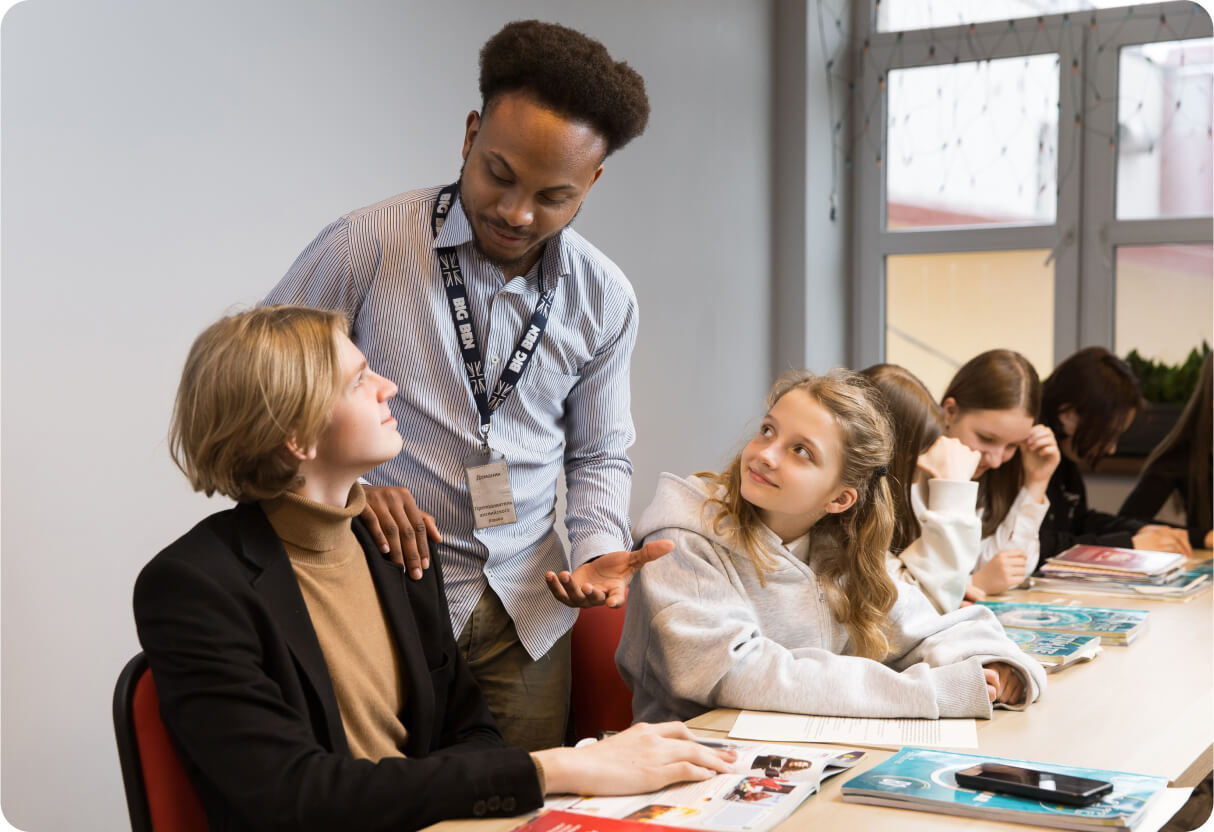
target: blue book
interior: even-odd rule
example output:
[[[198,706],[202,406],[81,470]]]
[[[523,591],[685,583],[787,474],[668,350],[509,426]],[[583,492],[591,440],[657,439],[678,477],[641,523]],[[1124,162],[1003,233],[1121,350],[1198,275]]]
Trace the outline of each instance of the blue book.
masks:
[[[1048,672],[1054,672],[1072,664],[1093,659],[1100,652],[1100,637],[1096,635],[1073,635],[1069,633],[1063,633],[1022,629],[1007,627],[1004,632],[1027,654],[1043,665]]]
[[[844,801],[1078,830],[1129,829],[1138,821],[1150,801],[1167,787],[1167,778],[1112,771],[908,747],[882,763],[846,782],[841,789]],[[957,785],[954,776],[956,772],[984,762],[995,762],[1111,782],[1114,790],[1101,800],[1088,806],[1079,807],[984,791],[976,791]]]
[[[1150,612],[1143,610],[1043,604],[979,601],[978,604],[988,607],[1004,627],[1082,635],[1095,635],[1100,637],[1103,643],[1123,646],[1132,643],[1145,628]]]

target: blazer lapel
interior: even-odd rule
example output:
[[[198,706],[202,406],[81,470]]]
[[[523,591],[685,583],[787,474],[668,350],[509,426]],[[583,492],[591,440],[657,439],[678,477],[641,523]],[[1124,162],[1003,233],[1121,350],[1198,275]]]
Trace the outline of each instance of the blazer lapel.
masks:
[[[409,733],[408,754],[426,754],[431,746],[435,708],[429,670],[423,650],[422,639],[405,583],[408,579],[402,567],[385,559],[374,544],[360,519],[355,518],[353,527],[366,555],[380,601],[392,631],[397,652],[405,697],[404,713],[400,716]]]
[[[241,504],[238,508],[240,554],[259,570],[252,579],[252,587],[260,595],[271,612],[306,679],[315,692],[323,710],[330,747],[335,752],[348,752],[348,746],[329,672],[303,597],[286,552],[258,504]]]

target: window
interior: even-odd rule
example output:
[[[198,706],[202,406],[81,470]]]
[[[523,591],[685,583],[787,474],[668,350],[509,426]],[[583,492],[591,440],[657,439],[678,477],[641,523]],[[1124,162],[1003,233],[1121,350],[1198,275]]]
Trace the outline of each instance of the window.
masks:
[[[959,365],[985,349],[1007,346],[1024,352],[1045,376],[1056,362],[1082,345],[1097,344],[1174,361],[1211,336],[1214,293],[1212,242],[1214,127],[1211,123],[1214,45],[1209,15],[1188,2],[1076,10],[1077,0],[1008,1],[986,4],[885,0],[873,3],[855,85],[853,164],[855,187],[852,355],[858,367],[885,360],[908,364],[938,394]],[[1003,18],[989,23],[956,16],[987,14]],[[1038,17],[1043,5],[1060,13]]]

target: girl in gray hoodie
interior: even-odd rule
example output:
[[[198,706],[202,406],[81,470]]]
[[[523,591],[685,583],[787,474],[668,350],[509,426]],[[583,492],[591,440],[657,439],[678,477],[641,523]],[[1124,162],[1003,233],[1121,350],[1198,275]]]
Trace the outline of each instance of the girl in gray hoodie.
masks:
[[[1046,684],[1043,669],[1009,640],[989,610],[975,605],[940,616],[915,586],[891,580],[885,565],[895,521],[887,468],[892,452],[891,429],[872,384],[855,374],[839,369],[820,377],[798,372],[781,377],[769,396],[769,409],[758,431],[725,471],[682,478],[663,473],[654,499],[635,530],[638,538],[674,540],[675,552],[648,564],[633,580],[616,662],[632,693],[635,720],[686,719],[715,706],[842,716],[889,717],[990,717],[992,704],[1018,709],[1037,699]]]

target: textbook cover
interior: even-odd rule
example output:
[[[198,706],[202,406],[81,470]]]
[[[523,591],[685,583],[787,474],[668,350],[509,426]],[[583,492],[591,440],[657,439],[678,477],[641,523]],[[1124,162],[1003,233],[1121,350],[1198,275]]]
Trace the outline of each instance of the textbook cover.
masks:
[[[516,827],[527,832],[624,832],[668,827],[726,832],[762,832],[780,823],[810,796],[817,792],[822,780],[854,766],[865,754],[857,749],[775,745],[762,743],[729,743],[739,752],[733,771],[698,782],[678,784],[649,794],[618,797],[557,797],[545,801],[546,812],[530,823],[557,824],[576,822],[579,826],[549,825]]]
[[[1143,610],[988,601],[979,601],[978,604],[988,607],[1004,627],[1085,635],[1099,635],[1104,644],[1124,646],[1132,643],[1145,628],[1150,612]]]
[[[1146,577],[1159,576],[1180,569],[1187,559],[1183,554],[1090,545],[1077,545],[1046,561],[1042,568],[1043,573],[1059,567],[1105,571],[1114,573]]]
[[[842,788],[842,799],[846,801],[1077,830],[1129,829],[1140,819],[1149,801],[1167,787],[1167,778],[1104,770],[949,752],[911,747],[904,749],[884,762],[848,781]],[[976,791],[957,785],[954,776],[956,772],[983,762],[995,762],[1111,782],[1114,790],[1101,800],[1088,806],[1078,807],[985,791]]]
[[[1032,587],[1062,592],[1094,593],[1105,595],[1137,596],[1172,600],[1187,601],[1214,586],[1211,575],[1214,570],[1214,561],[1206,560],[1159,583],[1145,583],[1114,578],[1090,575],[1067,577],[1032,577],[1031,582]]]
[[[1047,672],[1051,673],[1073,664],[1094,659],[1100,651],[1100,637],[1095,635],[1075,635],[1064,633],[1029,630],[1009,627],[1004,629],[1007,636],[1025,652],[1044,666]]]

